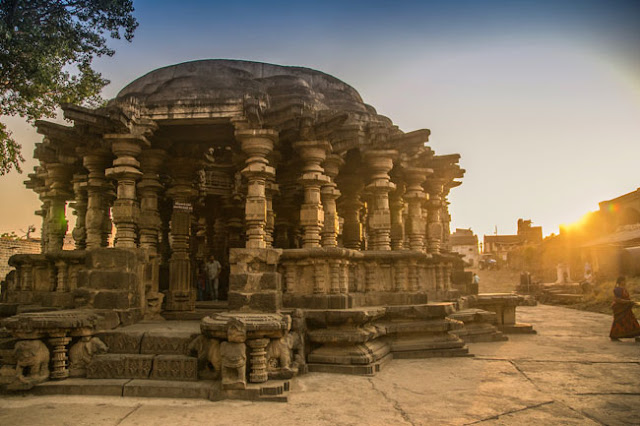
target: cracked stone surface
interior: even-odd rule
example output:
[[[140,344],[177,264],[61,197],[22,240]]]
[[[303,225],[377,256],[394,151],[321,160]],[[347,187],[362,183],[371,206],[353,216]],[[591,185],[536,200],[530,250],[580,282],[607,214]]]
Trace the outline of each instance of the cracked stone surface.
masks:
[[[302,424],[317,425],[463,425],[467,424],[496,425],[524,424],[529,425],[613,425],[640,424],[640,345],[631,340],[612,342],[608,339],[611,316],[542,305],[518,308],[518,321],[534,324],[537,335],[513,335],[505,342],[468,344],[475,357],[416,360],[393,360],[375,377],[364,377],[314,373],[296,379],[288,403],[157,399],[78,396],[0,397],[0,424],[24,425],[136,425],[159,424],[183,425],[200,424],[232,425],[243,424],[276,425]]]

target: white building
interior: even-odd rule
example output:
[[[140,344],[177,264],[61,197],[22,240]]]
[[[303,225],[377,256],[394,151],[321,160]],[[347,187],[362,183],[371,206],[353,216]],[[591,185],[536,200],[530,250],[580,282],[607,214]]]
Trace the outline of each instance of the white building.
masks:
[[[473,233],[471,229],[463,229],[457,228],[454,233],[451,234],[450,239],[452,251],[463,256],[463,260],[471,267],[477,267],[480,256],[478,246],[478,237]]]

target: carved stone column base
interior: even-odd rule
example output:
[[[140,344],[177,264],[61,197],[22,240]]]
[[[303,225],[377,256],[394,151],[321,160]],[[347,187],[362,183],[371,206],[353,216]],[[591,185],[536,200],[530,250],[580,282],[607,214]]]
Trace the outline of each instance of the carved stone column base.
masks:
[[[169,290],[167,297],[166,305],[165,310],[170,311],[195,311],[195,305],[196,295],[195,290],[189,290]]]

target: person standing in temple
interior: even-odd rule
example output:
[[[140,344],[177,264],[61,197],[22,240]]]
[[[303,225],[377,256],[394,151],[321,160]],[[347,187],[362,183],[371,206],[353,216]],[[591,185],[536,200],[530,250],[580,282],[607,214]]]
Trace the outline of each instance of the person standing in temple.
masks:
[[[473,286],[473,290],[476,294],[479,290],[479,285],[480,279],[476,272],[475,274],[474,272],[472,279]]]
[[[221,264],[215,259],[213,255],[210,255],[205,265],[205,268],[207,277],[207,292],[212,300],[217,301],[218,299],[219,281],[219,277],[221,269]]]
[[[614,317],[610,333],[610,339],[616,341],[622,338],[632,338],[640,335],[640,326],[632,310],[632,308],[638,304],[631,300],[628,292],[626,289],[626,277],[620,276],[616,281],[616,285],[613,291],[614,295],[614,301],[612,305],[613,313]]]
[[[196,279],[198,299],[199,301],[203,301],[206,288],[207,279],[206,276],[207,274],[204,265],[199,263],[197,269],[197,275]]]

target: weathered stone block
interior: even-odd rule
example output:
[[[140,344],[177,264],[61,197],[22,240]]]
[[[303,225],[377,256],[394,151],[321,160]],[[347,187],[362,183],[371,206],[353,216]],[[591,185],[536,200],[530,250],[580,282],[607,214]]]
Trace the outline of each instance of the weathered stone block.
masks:
[[[245,273],[239,273],[235,274],[231,274],[229,278],[229,291],[242,291],[246,290],[249,279],[249,274]]]
[[[148,331],[142,339],[141,348],[141,354],[162,354],[185,355],[188,353],[188,344],[197,336],[195,335],[163,331]]]
[[[228,295],[228,305],[230,310],[238,309],[244,306],[248,306],[252,294],[241,293],[236,291],[230,291]]]
[[[98,309],[124,309],[130,307],[129,295],[127,291],[111,290],[104,290],[96,293],[93,302],[93,306]]]
[[[277,312],[282,306],[282,296],[280,292],[272,291],[267,292],[254,293],[251,297],[249,301],[249,309],[265,312]]]
[[[113,396],[122,396],[123,387],[130,379],[95,379],[71,378],[60,381],[50,381],[41,384],[32,389],[31,393],[35,395],[90,395]]]
[[[197,358],[181,355],[159,355],[154,358],[153,367],[151,378],[157,380],[172,380],[187,381],[192,380],[194,381],[198,379],[198,371]]]
[[[87,368],[87,378],[109,379],[110,378],[116,379],[125,378],[131,379],[140,378],[148,378],[151,373],[154,355],[126,354],[106,354],[95,356]]]
[[[125,289],[123,290],[135,289],[138,284],[138,277],[133,273],[120,270],[119,271],[97,270],[82,270],[77,273],[79,287],[83,287],[97,289],[108,289],[112,290]]]
[[[142,312],[140,308],[129,308],[122,310],[117,310],[115,311],[118,315],[122,327],[129,325],[134,324],[142,320],[143,316]]]
[[[129,250],[110,248],[99,248],[87,252],[86,264],[89,269],[115,269],[131,271],[137,266],[138,258],[137,254],[135,250]]]
[[[132,380],[125,385],[122,396],[129,397],[147,397],[170,398],[194,398],[209,399],[214,388],[220,388],[215,382],[207,381],[190,382],[172,381],[150,380]]]
[[[110,330],[115,328],[120,325],[120,319],[118,313],[112,310],[104,310],[98,313],[98,320],[95,327],[97,331]]]
[[[280,292],[282,288],[282,277],[280,273],[274,272],[268,272],[261,274],[259,281],[259,289],[263,291],[267,290],[271,290]]]
[[[142,339],[144,334],[144,331],[130,331],[114,330],[98,334],[98,337],[109,347],[109,353],[116,354],[122,354],[126,353],[131,354],[136,354],[140,353]]]
[[[231,275],[238,273],[248,273],[271,272],[275,272],[277,267],[280,256],[282,253],[282,249],[258,249],[236,248],[231,248],[229,255],[229,262],[231,266]]]

